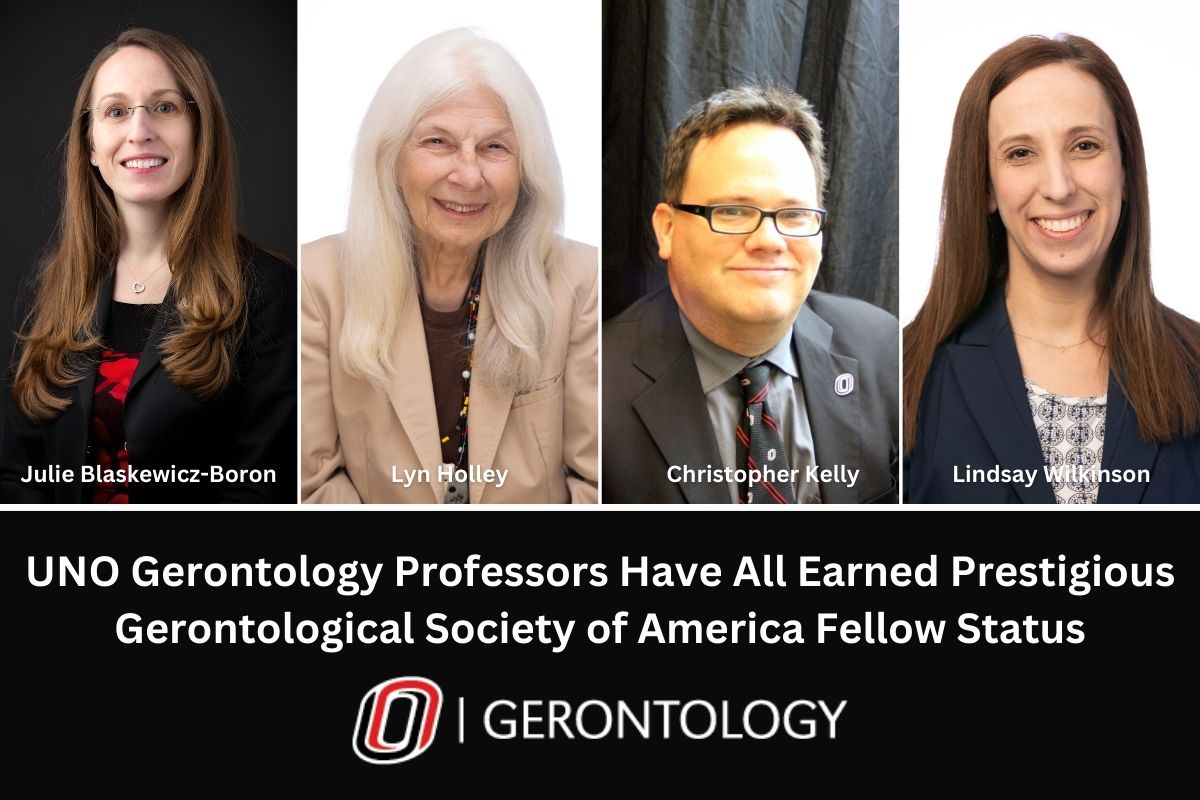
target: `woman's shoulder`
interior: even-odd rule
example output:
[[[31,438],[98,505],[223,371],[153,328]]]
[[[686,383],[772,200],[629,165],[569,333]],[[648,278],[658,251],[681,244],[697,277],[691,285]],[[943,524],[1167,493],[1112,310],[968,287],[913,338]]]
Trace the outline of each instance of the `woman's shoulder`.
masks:
[[[290,341],[295,328],[296,310],[296,271],[294,266],[285,256],[252,244],[246,270],[246,312],[251,332],[245,344],[251,352],[261,353],[273,350],[282,342]]]
[[[344,236],[340,233],[330,235],[301,245],[301,257],[302,267],[306,272],[310,266],[316,269],[334,267],[340,258],[340,253]]]
[[[561,270],[567,284],[577,288],[588,288],[596,282],[598,274],[598,249],[594,246],[568,239],[564,237],[558,237],[556,242]]]
[[[598,266],[598,249],[594,246],[563,237],[558,237],[556,242],[564,262],[568,269],[595,272]]]
[[[251,253],[250,267],[257,276],[264,279],[286,279],[295,275],[295,266],[283,254],[255,245]]]
[[[285,291],[294,291],[296,282],[296,270],[293,264],[283,255],[255,245],[251,251],[247,272],[252,291],[270,291],[274,288],[280,288]]]
[[[249,259],[245,267],[246,286],[248,306],[252,315],[259,315],[264,307],[293,305],[296,287],[296,271],[294,266],[285,256],[250,242],[246,242],[249,252]]]
[[[340,296],[340,291],[338,278],[340,266],[343,235],[335,234],[301,245],[301,272],[304,283],[311,291],[327,296]]]

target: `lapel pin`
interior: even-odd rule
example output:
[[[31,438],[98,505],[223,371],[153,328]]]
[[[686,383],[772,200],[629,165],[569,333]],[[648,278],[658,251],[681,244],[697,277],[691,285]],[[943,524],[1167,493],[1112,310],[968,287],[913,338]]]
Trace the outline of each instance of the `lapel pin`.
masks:
[[[836,377],[834,383],[834,390],[836,395],[841,396],[849,395],[853,391],[854,385],[854,378],[852,374],[848,373],[843,373]]]

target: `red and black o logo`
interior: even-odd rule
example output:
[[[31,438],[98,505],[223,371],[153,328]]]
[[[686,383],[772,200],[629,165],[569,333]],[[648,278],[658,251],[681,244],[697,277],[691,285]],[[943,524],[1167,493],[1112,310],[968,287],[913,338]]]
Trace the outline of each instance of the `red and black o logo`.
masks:
[[[353,739],[354,752],[363,760],[377,764],[394,764],[409,760],[424,752],[431,744],[435,735],[442,704],[442,691],[433,681],[419,677],[400,677],[384,681],[366,693],[362,699]]]

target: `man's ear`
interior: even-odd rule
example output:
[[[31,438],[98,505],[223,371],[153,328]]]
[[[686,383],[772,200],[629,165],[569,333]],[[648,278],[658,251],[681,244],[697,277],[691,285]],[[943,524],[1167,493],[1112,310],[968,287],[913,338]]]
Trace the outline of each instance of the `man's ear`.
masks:
[[[665,261],[671,257],[671,247],[675,215],[675,210],[665,203],[660,203],[655,207],[652,217],[652,223],[659,247],[659,257]]]

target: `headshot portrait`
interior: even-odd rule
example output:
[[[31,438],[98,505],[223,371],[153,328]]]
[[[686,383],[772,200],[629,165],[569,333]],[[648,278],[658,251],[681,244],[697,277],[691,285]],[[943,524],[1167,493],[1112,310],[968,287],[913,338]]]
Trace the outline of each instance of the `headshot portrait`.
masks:
[[[897,25],[895,3],[862,2],[832,10],[784,2],[691,4],[615,2],[605,5],[605,135],[604,154],[603,499],[605,503],[787,504],[897,502],[898,498],[897,155]]]
[[[928,164],[933,152],[945,155],[944,180],[936,206],[925,182],[905,194],[905,210],[923,208],[941,227],[925,226],[927,251],[906,252],[904,355],[904,498],[912,503],[1171,503],[1200,501],[1200,283],[1191,268],[1187,195],[1197,171],[1177,158],[1177,135],[1197,113],[1164,88],[1189,68],[1183,20],[1172,11],[1155,21],[1164,38],[1149,40],[1124,26],[1117,14],[1078,20],[1073,8],[1028,4],[1029,14],[1014,14],[998,27],[991,15],[951,14],[947,19],[910,20],[956,29],[958,49],[938,64],[943,75],[962,75],[955,108],[947,113],[913,114],[929,125],[945,125],[945,148],[920,135],[921,152],[905,150],[902,164]],[[912,53],[915,80],[923,68],[924,55]],[[1174,67],[1158,56],[1174,52]]]
[[[294,88],[294,19],[274,13],[268,36],[250,39],[214,22],[232,4],[212,3],[135,15],[125,4],[99,2],[6,12],[4,55],[10,75],[23,47],[36,40],[37,50],[20,61],[35,100],[26,110],[27,124],[4,130],[9,151],[29,154],[8,185],[4,247],[11,269],[3,275],[7,330],[13,336],[5,384],[3,445],[0,451],[0,500],[23,503],[296,503],[296,276],[294,259],[294,108],[271,98]],[[265,3],[238,6],[241,25],[265,24]]]
[[[596,503],[598,498],[598,103],[595,97],[598,60],[584,41],[551,43],[530,34],[518,17],[495,26],[488,5],[470,3],[413,21],[383,5],[366,4],[370,12],[394,15],[376,20],[383,40],[364,44],[358,18],[341,7],[303,6],[301,41],[312,40],[316,63],[302,62],[302,86],[310,66],[346,96],[331,97],[316,79],[302,98],[301,158],[324,166],[302,178],[302,378],[301,495],[305,503]],[[353,53],[333,75],[327,68],[331,47]],[[359,50],[389,59],[365,64]]]

